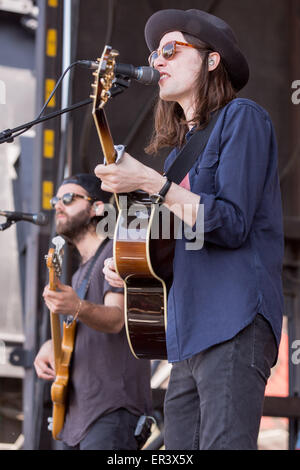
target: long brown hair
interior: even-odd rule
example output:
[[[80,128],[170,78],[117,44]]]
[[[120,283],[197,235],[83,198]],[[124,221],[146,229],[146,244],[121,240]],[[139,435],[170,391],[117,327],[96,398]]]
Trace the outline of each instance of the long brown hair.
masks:
[[[233,87],[225,67],[221,60],[217,68],[212,71],[208,71],[208,62],[209,54],[214,52],[209,46],[193,36],[187,34],[183,34],[187,42],[196,46],[202,60],[202,65],[197,80],[197,94],[196,99],[195,114],[192,120],[197,129],[204,128],[209,121],[211,113],[224,106],[229,102],[236,98],[236,92]],[[185,142],[185,136],[188,131],[188,124],[181,107],[177,102],[171,101],[163,101],[159,97],[155,108],[154,123],[154,131],[149,144],[145,150],[149,154],[156,154],[161,148],[168,147],[182,147]]]

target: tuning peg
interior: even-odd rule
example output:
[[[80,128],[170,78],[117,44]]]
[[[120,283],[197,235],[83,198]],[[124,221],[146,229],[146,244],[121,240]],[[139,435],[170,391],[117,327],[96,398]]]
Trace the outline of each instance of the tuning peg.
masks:
[[[98,73],[97,72],[93,72],[92,75],[96,77],[98,76]]]
[[[97,97],[94,95],[90,95],[90,98],[95,99]]]

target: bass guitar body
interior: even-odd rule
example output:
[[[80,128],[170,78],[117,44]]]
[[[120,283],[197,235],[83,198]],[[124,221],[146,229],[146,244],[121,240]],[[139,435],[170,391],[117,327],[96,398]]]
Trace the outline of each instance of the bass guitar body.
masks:
[[[59,437],[58,437],[64,425],[66,408],[68,383],[70,378],[69,374],[72,355],[74,348],[76,328],[76,321],[68,325],[65,321],[63,324],[63,336],[62,340],[60,361],[56,373],[56,377],[51,387],[51,398],[53,406],[52,409],[52,437],[58,441]]]

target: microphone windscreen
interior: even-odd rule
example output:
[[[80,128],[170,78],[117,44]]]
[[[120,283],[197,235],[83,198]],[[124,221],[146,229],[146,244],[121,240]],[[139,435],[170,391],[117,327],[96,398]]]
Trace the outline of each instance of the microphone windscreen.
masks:
[[[48,224],[49,223],[49,219],[48,218],[45,214],[41,212],[42,213],[38,213],[35,218],[35,222],[37,225],[44,226]]]
[[[159,71],[151,67],[147,66],[143,66],[139,68],[143,71],[142,72],[141,75],[139,79],[140,82],[146,85],[153,84],[157,84],[160,79],[160,75]]]

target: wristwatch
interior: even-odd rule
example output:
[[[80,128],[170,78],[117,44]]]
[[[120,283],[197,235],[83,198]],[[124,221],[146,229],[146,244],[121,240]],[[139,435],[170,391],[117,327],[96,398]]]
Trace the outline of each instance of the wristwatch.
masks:
[[[166,182],[158,193],[157,193],[150,195],[150,200],[151,198],[152,203],[156,204],[160,204],[164,202],[165,198],[166,195],[172,183],[173,182],[168,179],[167,178]]]

